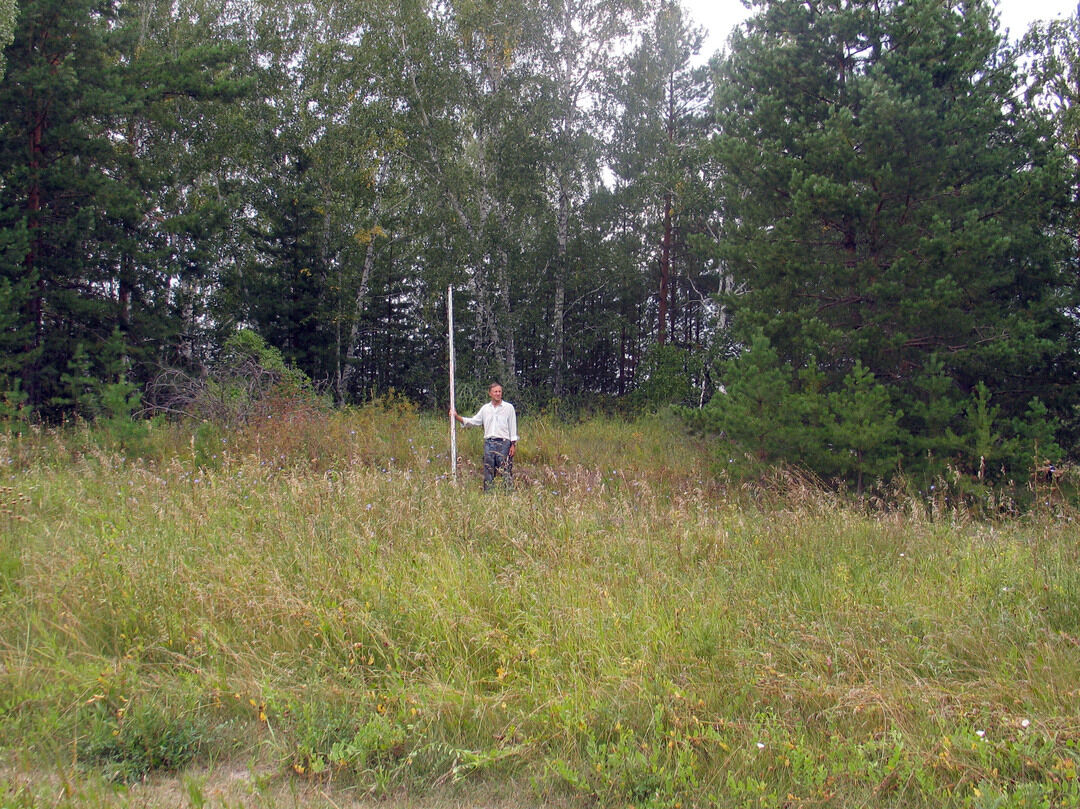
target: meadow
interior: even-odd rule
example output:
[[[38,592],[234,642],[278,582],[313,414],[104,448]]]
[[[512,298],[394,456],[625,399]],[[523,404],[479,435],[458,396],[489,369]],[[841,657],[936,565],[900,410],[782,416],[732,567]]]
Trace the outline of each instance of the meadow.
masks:
[[[999,519],[978,518],[943,501],[899,496],[882,503],[856,502],[789,474],[736,483],[709,446],[664,417],[568,423],[540,417],[523,419],[514,491],[481,493],[478,432],[460,433],[458,479],[450,474],[447,422],[393,401],[339,413],[285,412],[235,431],[208,424],[142,424],[117,437],[99,428],[76,427],[0,437],[0,807],[610,807],[1080,807],[1080,537],[1076,513],[1065,504]]]

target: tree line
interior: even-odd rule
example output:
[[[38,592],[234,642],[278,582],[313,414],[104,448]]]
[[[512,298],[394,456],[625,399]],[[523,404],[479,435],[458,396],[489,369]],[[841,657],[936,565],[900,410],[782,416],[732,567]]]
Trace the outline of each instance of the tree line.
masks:
[[[250,329],[338,404],[393,390],[431,407],[447,400],[445,288],[455,287],[458,366],[465,387],[496,378],[526,407],[684,407],[688,420],[761,463],[787,459],[861,484],[900,466],[936,474],[951,464],[991,476],[1036,455],[1060,459],[1076,444],[1078,246],[1077,19],[1037,25],[1023,37],[1005,36],[991,2],[856,0],[760,0],[720,54],[701,54],[702,33],[675,0],[262,0],[4,0],[0,8],[0,178],[0,409],[53,422],[127,409],[166,375],[207,376],[227,356],[230,337]]]

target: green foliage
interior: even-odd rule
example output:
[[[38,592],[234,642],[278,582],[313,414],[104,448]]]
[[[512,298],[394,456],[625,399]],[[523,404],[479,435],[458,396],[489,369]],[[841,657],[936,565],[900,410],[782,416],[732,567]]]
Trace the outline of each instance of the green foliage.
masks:
[[[29,236],[24,218],[16,216],[10,220],[0,219],[0,379],[9,375],[17,378],[24,363],[32,359],[36,353],[33,347],[33,327],[22,314],[33,298],[33,290],[39,278],[38,273],[25,267],[24,262],[29,243]]]
[[[89,354],[82,343],[77,343],[67,365],[67,371],[60,376],[62,394],[51,399],[51,404],[71,409],[76,416],[92,419],[100,412],[100,401],[97,395],[98,379],[93,374]]]
[[[310,380],[300,371],[294,367],[286,364],[280,350],[268,344],[261,336],[251,329],[240,329],[226,339],[223,346],[219,364],[223,369],[227,369],[227,376],[234,375],[228,372],[246,368],[255,368],[270,374],[276,381],[290,390],[300,392],[311,387]]]
[[[887,388],[875,380],[872,373],[857,361],[855,366],[845,378],[843,389],[829,395],[830,419],[829,441],[836,452],[836,463],[839,470],[847,476],[854,474],[857,494],[862,494],[866,479],[876,477],[887,478],[896,470],[903,438],[898,429],[898,423],[903,413],[894,411]]]
[[[776,352],[765,334],[757,333],[744,354],[723,364],[718,375],[723,388],[714,395],[700,417],[701,425],[718,433],[731,444],[736,453],[750,455],[757,464],[767,464],[784,458],[794,445],[800,426],[796,420],[796,410],[790,406],[793,396],[791,375],[780,362]]]
[[[1015,437],[1008,447],[1007,452],[1012,461],[1012,468],[1022,468],[1025,462],[1031,464],[1032,471],[1045,475],[1053,470],[1054,465],[1065,459],[1066,455],[1056,438],[1061,432],[1061,422],[1050,415],[1046,406],[1036,396],[1030,403],[1023,419],[1014,419],[1011,426]]]
[[[1054,125],[1057,143],[1075,160],[1080,154],[1080,142],[1076,139],[1080,128],[1080,82],[1080,14],[1074,14],[1034,24],[1024,35],[1020,47],[1028,65],[1026,90],[1028,101],[1049,115]]]
[[[650,10],[652,16],[638,46],[627,58],[625,67],[614,75],[614,93],[621,115],[614,136],[610,170],[616,179],[612,197],[624,216],[634,217],[629,226],[611,223],[625,250],[633,251],[634,268],[644,289],[634,295],[656,294],[655,315],[650,307],[647,329],[657,342],[646,350],[640,362],[647,366],[656,350],[667,350],[669,342],[695,354],[712,339],[707,330],[704,291],[715,289],[719,281],[696,242],[706,229],[713,206],[701,169],[707,160],[700,147],[710,126],[705,111],[710,91],[707,67],[697,58],[704,37],[679,3],[658,3]],[[686,371],[688,387],[700,382],[700,371]],[[682,395],[665,401],[695,403],[693,395]]]
[[[512,2],[259,3],[238,16],[228,3],[25,0],[16,17],[8,0],[0,6],[0,43],[12,32],[0,108],[0,390],[19,390],[29,413],[50,423],[128,411],[135,400],[109,385],[145,386],[165,366],[195,381],[215,372],[226,339],[243,323],[340,405],[396,390],[427,407],[446,401],[445,289],[458,289],[458,376],[477,385],[498,374],[510,395],[538,409],[651,409],[712,394],[704,361],[719,344],[749,344],[760,329],[789,374],[790,435],[767,448],[760,437],[739,451],[828,470],[828,403],[858,361],[883,386],[914,447],[904,453],[904,470],[929,481],[956,464],[969,395],[981,381],[992,394],[1003,443],[1020,437],[1031,398],[1038,397],[1062,447],[1072,446],[1078,335],[1074,318],[1075,181],[1067,158],[1074,150],[1075,20],[1038,27],[1019,52],[1002,47],[989,1],[959,8],[934,2],[855,2],[816,10],[796,1],[764,3],[711,73],[697,57],[703,38],[677,3],[592,0],[567,6]],[[709,324],[710,294],[723,297],[722,317]],[[844,462],[829,474],[863,476]]]
[[[232,93],[226,46],[204,43],[188,47],[180,31],[188,21],[212,16],[213,4],[135,5],[120,2],[28,0],[19,4],[6,75],[0,86],[0,259],[0,372],[21,379],[30,410],[47,421],[98,415],[102,388],[117,381],[109,335],[118,330],[125,348],[124,378],[141,387],[151,368],[175,346],[168,341],[202,318],[189,293],[200,272],[174,216],[176,195],[201,216],[202,236],[209,236],[214,222],[189,178],[199,173],[205,180],[221,169],[220,159],[193,168],[192,132],[207,123],[201,112],[198,127],[169,116],[172,109]]]
[[[207,732],[204,721],[198,717],[174,713],[170,707],[140,702],[132,705],[126,703],[118,708],[97,703],[91,709],[85,725],[87,737],[83,749],[85,763],[100,770],[108,780],[124,783],[139,781],[155,771],[178,771],[188,766],[202,754]]]
[[[829,393],[823,389],[824,376],[811,365],[796,376],[780,360],[767,337],[759,331],[744,354],[723,364],[719,374],[725,389],[715,395],[703,412],[683,411],[693,424],[719,434],[732,471],[739,469],[734,457],[748,454],[759,465],[785,462],[799,464],[824,477],[851,478],[860,494],[868,477],[889,477],[895,470],[905,438],[898,425],[902,414],[894,411],[887,388],[877,383],[870,372],[859,363],[845,379],[843,389]]]
[[[925,452],[951,452],[947,429],[958,433],[967,396],[981,382],[992,393],[1002,419],[1023,418],[1029,398],[1037,394],[1053,418],[1073,418],[1077,330],[1067,314],[1077,290],[1067,270],[1072,249],[1062,214],[1069,206],[1070,173],[1043,117],[1017,104],[1015,64],[996,31],[990,2],[957,7],[921,0],[914,2],[856,2],[817,10],[797,2],[768,3],[733,39],[730,52],[720,64],[716,103],[719,131],[713,155],[720,166],[715,187],[723,227],[714,255],[733,274],[733,293],[723,299],[743,339],[762,329],[782,362],[797,370],[815,360],[826,376],[826,390],[839,392],[856,360],[889,390],[889,399]],[[940,413],[903,407],[913,377],[949,399],[932,406],[924,391],[920,401]]]
[[[303,705],[293,709],[296,720],[294,729],[296,749],[292,764],[294,771],[314,777],[341,776],[361,777],[373,770],[386,768],[393,770],[405,755],[409,731],[404,724],[389,715],[386,704],[363,705],[363,714],[357,715],[347,705]]]
[[[700,379],[703,370],[701,357],[688,350],[671,345],[656,345],[647,351],[637,371],[638,378],[642,380],[633,393],[634,402],[639,408],[652,411],[667,405],[691,405],[696,403],[697,392],[694,387],[695,380]]]
[[[21,390],[21,380],[15,380],[9,389],[0,389],[0,425],[4,432],[19,433],[24,432],[29,426],[31,419],[31,410],[27,406],[28,394]]]
[[[15,549],[0,547],[0,600],[14,597],[17,592],[17,583],[22,572],[22,562]],[[4,503],[0,507],[6,511],[15,504]]]
[[[551,771],[576,791],[605,805],[625,802],[634,807],[671,809],[693,799],[700,789],[699,774],[702,763],[691,734],[671,723],[672,717],[664,705],[664,697],[658,694],[656,705],[647,723],[639,730],[620,721],[612,728],[594,733],[586,732],[580,745],[581,761],[576,763],[555,757],[547,763]]]
[[[949,380],[936,361],[918,376],[905,398],[913,415],[907,418],[886,386],[858,361],[837,390],[828,390],[825,375],[811,364],[795,374],[780,361],[768,338],[759,332],[742,355],[719,366],[717,377],[724,387],[702,410],[680,409],[680,414],[691,427],[716,436],[719,466],[730,476],[757,475],[768,465],[790,464],[806,470],[824,480],[850,483],[860,495],[871,482],[877,490],[903,474],[925,493],[952,487],[959,498],[975,495],[986,497],[993,487],[1013,487],[1040,469],[1045,478],[1066,456],[1055,438],[1061,427],[1038,398],[1033,399],[1023,417],[1006,418],[991,402],[991,394],[985,384],[978,383],[961,411]]]
[[[5,364],[15,363],[32,407],[52,417],[86,403],[84,371],[94,364],[99,335],[111,331],[110,306],[105,296],[83,293],[107,286],[120,230],[128,219],[138,191],[124,182],[117,146],[106,129],[131,98],[132,86],[124,83],[120,66],[108,56],[116,6],[85,1],[58,3],[53,0],[30,0],[20,4],[5,80],[0,85],[0,117],[11,126],[0,127],[0,224],[22,234],[20,254],[0,263],[0,276],[17,286],[24,277],[34,278],[32,285],[19,291],[16,332],[26,338]]]
[[[999,420],[999,407],[989,405],[991,394],[985,384],[980,381],[973,392],[971,399],[966,409],[967,430],[965,434],[967,441],[967,458],[978,460],[980,479],[988,463],[992,468],[1000,458],[998,454],[1002,436],[995,431],[995,425]]]
[[[964,402],[957,391],[955,382],[949,375],[941,358],[935,355],[931,357],[913,380],[910,389],[902,399],[904,403],[901,425],[909,436],[908,450],[904,459],[905,470],[922,475],[924,488],[934,479],[943,476],[947,465],[961,453],[963,441],[960,436],[964,431],[962,420]]]

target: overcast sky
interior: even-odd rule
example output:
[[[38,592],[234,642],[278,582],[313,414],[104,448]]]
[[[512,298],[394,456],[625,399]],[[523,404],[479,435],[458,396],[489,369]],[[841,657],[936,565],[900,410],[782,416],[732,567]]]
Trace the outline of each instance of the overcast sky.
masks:
[[[684,6],[696,22],[709,31],[702,55],[707,57],[724,46],[730,29],[750,13],[739,0],[683,0]],[[998,6],[1003,27],[1008,29],[1013,39],[1025,32],[1032,21],[1068,16],[1077,10],[1077,0],[999,0]]]

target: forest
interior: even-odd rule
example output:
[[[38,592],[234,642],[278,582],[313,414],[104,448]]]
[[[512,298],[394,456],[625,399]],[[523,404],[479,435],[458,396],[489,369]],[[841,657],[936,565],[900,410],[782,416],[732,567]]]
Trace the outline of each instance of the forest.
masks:
[[[0,419],[5,425],[123,417],[175,410],[186,389],[236,375],[238,350],[337,407],[393,394],[434,410],[448,401],[446,292],[454,289],[459,402],[481,403],[488,379],[499,379],[523,413],[636,412],[674,406],[685,424],[746,465],[793,463],[858,489],[900,470],[925,484],[948,471],[991,482],[1066,466],[1078,442],[1080,211],[1080,27],[1075,16],[1006,35],[989,0],[760,0],[720,53],[702,54],[703,33],[672,0],[0,0]]]

